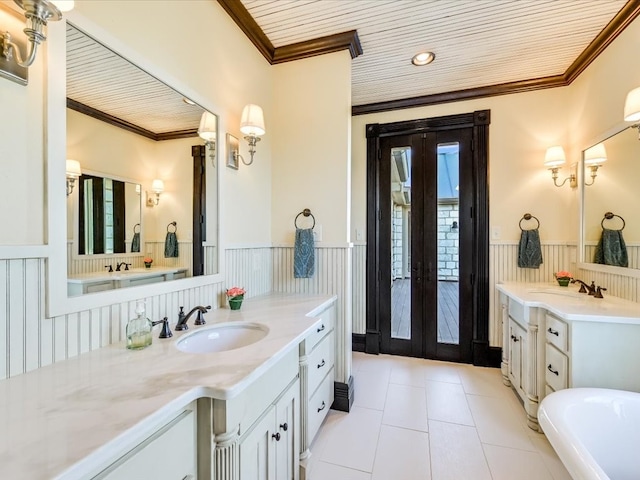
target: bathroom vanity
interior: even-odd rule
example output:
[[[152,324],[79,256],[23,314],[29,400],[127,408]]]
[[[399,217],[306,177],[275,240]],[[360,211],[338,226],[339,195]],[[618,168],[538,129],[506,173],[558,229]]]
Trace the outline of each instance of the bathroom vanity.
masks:
[[[610,296],[600,299],[579,293],[577,287],[564,287],[548,284],[504,283],[496,286],[499,292],[503,331],[503,353],[501,368],[504,383],[513,387],[522,401],[530,428],[540,430],[537,413],[540,401],[548,394],[558,390],[575,387],[597,387],[619,389],[640,392],[640,304]]]
[[[309,478],[306,468],[310,444],[333,401],[333,386],[335,297],[276,294],[247,300],[240,311],[217,309],[206,314],[207,325],[199,327],[190,324],[187,332],[175,332],[172,339],[159,339],[155,330],[153,346],[132,352],[119,343],[0,382],[0,418],[4,441],[0,443],[0,458],[11,459],[0,463],[0,478],[110,479],[115,480],[137,478],[243,480]],[[179,350],[175,343],[200,329],[212,331],[219,326],[257,325],[268,331],[263,338],[240,348],[212,353],[191,353]]]

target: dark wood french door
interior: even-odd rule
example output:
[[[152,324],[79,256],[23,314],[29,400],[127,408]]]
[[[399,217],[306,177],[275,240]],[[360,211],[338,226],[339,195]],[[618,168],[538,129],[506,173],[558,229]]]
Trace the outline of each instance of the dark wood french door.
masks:
[[[487,163],[488,111],[468,115],[382,125],[368,125],[368,198],[367,318],[366,351],[487,364],[488,348],[488,268],[486,167]]]

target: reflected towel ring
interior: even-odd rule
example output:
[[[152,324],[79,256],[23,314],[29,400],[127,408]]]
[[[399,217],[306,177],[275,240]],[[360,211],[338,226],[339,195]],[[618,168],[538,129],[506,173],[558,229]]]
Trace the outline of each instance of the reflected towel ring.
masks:
[[[134,233],[140,233],[140,229],[141,227],[139,223],[138,223],[134,225],[133,229]]]
[[[175,221],[171,222],[167,225],[167,232],[172,233],[178,232],[177,231],[177,222]],[[174,228],[173,232],[170,231],[170,227],[173,226]]]
[[[526,231],[522,227],[522,221],[525,220],[527,221],[533,219],[537,222],[537,226],[534,228],[529,230],[534,230],[539,228],[540,227],[540,223],[538,218],[534,216],[529,213],[525,213],[519,223],[519,226],[522,231]]]
[[[315,226],[315,218],[311,212],[310,209],[306,208],[298,214],[295,218],[294,221],[294,225],[297,230],[298,228],[297,221],[301,214],[302,216],[307,217],[311,216],[313,220],[313,224],[311,228],[312,230]]]
[[[626,223],[623,217],[620,216],[611,212],[606,212],[601,222],[601,226],[604,230],[604,221],[613,219],[614,217],[618,217],[622,222],[622,228],[621,228],[616,231],[621,231],[625,229]]]

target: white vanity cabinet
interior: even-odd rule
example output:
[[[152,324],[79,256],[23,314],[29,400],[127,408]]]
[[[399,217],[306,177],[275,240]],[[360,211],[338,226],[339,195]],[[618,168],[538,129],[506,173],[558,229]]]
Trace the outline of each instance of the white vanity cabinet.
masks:
[[[335,335],[334,331],[335,319],[335,303],[332,303],[329,307],[315,316],[321,319],[320,324],[299,346],[300,361],[301,393],[301,428],[300,459],[301,480],[309,479],[308,462],[311,454],[309,447],[332,404],[334,396]]]
[[[188,407],[182,410],[178,415],[109,466],[92,479],[97,480],[124,480],[153,478],[155,480],[196,480],[197,461],[196,452],[196,423],[195,402]]]

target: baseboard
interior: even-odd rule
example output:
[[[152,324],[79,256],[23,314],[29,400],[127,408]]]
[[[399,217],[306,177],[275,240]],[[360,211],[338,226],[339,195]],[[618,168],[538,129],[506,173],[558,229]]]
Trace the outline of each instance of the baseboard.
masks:
[[[339,382],[334,382],[334,401],[331,408],[339,411],[350,412],[354,399],[354,389],[353,378],[351,375],[347,383]]]
[[[352,336],[352,351],[359,352],[365,352],[366,344],[366,338],[365,334],[361,334],[353,333]]]
[[[490,347],[487,341],[473,341],[473,365],[499,368],[501,363],[502,351],[501,347]]]

